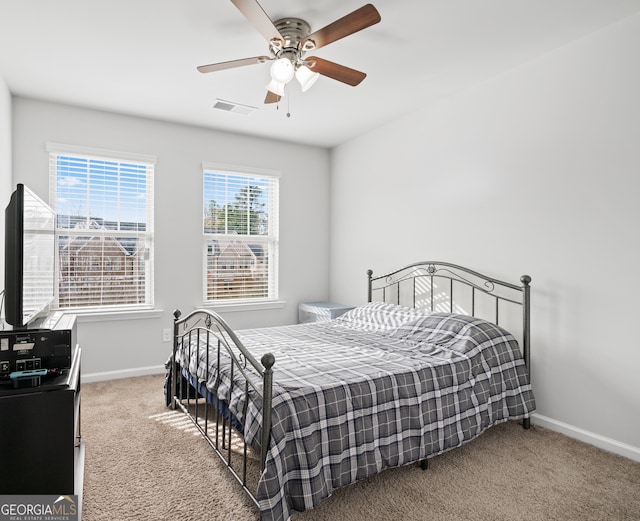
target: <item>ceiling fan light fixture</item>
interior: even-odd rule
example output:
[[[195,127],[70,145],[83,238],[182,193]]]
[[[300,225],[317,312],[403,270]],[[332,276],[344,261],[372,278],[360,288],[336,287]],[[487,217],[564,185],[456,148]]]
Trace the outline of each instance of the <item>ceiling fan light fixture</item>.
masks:
[[[307,67],[302,65],[296,70],[295,74],[296,78],[300,84],[302,89],[302,92],[306,92],[317,80],[320,74],[313,71]]]
[[[271,66],[270,73],[273,81],[283,84],[288,83],[294,77],[295,71],[293,63],[287,58],[281,58],[276,60],[275,60]]]
[[[269,91],[276,95],[281,97],[284,96],[285,83],[279,82],[273,79],[272,79],[269,84],[267,84],[265,88]]]
[[[367,75],[363,72],[317,57],[305,58],[306,53],[326,46],[380,22],[381,18],[380,14],[372,4],[367,4],[353,11],[325,26],[312,32],[309,23],[299,18],[287,17],[272,21],[260,4],[260,0],[232,0],[233,4],[269,43],[269,55],[265,55],[198,66],[197,70],[202,73],[207,73],[271,61],[270,75],[272,81],[265,87],[269,90],[264,102],[267,104],[280,102],[287,85],[295,75],[300,84],[303,92],[307,91],[321,75],[351,86],[359,85]]]

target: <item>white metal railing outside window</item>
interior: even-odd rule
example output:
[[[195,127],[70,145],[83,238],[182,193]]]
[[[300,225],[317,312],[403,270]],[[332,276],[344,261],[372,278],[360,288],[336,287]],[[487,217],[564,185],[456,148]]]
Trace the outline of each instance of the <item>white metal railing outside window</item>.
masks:
[[[258,302],[278,299],[278,210],[279,178],[277,173],[258,170],[240,169],[204,164],[203,169],[203,298],[206,303],[212,302],[221,303]]]
[[[46,146],[50,156],[50,203],[56,212],[56,233],[57,255],[56,264],[57,308],[100,311],[146,308],[153,307],[153,201],[154,157],[60,145],[50,144]]]

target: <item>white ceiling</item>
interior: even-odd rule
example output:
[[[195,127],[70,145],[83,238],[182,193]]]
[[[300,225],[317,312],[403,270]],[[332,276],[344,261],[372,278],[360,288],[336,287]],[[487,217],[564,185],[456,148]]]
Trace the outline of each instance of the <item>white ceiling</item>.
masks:
[[[315,51],[321,57],[368,73],[367,79],[354,88],[322,76],[305,94],[294,81],[280,105],[263,105],[269,73],[269,63],[205,74],[196,71],[198,65],[269,54],[266,41],[229,0],[0,0],[0,72],[13,95],[22,96],[326,147],[335,146],[389,120],[484,81],[640,11],[640,0],[373,0],[382,18],[381,23]],[[271,20],[292,16],[306,20],[315,31],[367,3],[361,0],[259,0]],[[211,109],[216,98],[258,107],[249,117]]]

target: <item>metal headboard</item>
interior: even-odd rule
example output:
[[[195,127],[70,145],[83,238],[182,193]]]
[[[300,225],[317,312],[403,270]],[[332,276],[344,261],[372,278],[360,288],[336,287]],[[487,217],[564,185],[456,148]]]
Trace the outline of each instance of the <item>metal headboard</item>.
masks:
[[[372,270],[368,270],[368,302],[379,301],[438,312],[458,313],[482,318],[504,327],[517,337],[520,336],[522,352],[526,364],[530,371],[530,276],[524,274],[520,279],[522,284],[518,285],[492,278],[461,266],[444,262],[426,261],[412,264],[388,274],[374,277]],[[514,324],[514,312],[517,316],[518,324]],[[513,329],[519,330],[519,335]]]

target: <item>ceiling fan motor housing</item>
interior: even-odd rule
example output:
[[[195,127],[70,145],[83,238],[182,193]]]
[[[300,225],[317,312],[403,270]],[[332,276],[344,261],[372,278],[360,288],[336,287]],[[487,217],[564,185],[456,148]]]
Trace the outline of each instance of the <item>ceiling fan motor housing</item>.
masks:
[[[305,52],[313,49],[316,45],[310,40],[304,42],[304,40],[310,33],[310,25],[304,20],[297,18],[283,18],[273,24],[284,39],[284,43],[281,48],[276,47],[274,51],[277,57],[294,57],[293,62]]]

